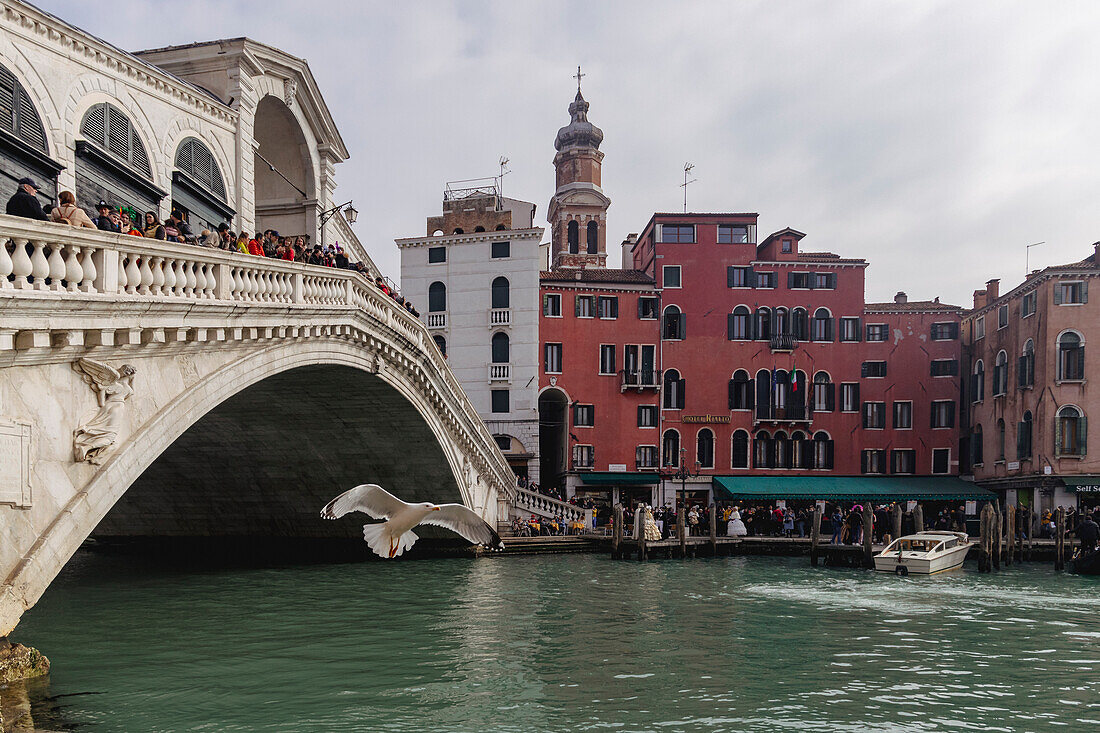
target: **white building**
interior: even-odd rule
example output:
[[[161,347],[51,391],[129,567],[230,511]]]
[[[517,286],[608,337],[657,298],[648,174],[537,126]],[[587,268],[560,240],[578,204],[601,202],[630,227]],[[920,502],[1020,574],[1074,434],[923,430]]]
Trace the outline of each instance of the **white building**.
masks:
[[[401,293],[416,305],[448,363],[517,473],[538,482],[538,423],[537,402],[539,371],[538,325],[539,313],[539,274],[546,254],[540,250],[543,228],[533,226],[536,205],[500,196],[494,179],[448,185],[443,202],[443,216],[428,217],[425,237],[396,239],[401,255]]]

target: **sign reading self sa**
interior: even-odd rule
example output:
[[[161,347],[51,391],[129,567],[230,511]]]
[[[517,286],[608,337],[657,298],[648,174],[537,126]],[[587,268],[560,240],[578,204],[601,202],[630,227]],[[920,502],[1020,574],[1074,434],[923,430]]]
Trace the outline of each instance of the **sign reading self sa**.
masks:
[[[30,448],[31,428],[29,424],[0,422],[0,504],[11,504],[18,507],[29,507],[31,503],[30,478]]]
[[[1079,485],[1074,488],[1077,493],[1100,493],[1100,484],[1088,484],[1086,485]]]

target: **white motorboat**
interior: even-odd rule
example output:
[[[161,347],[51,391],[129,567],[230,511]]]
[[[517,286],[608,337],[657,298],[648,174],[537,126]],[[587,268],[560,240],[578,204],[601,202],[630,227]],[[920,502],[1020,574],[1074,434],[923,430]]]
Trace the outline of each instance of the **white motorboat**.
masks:
[[[954,569],[962,565],[972,544],[966,533],[942,531],[925,531],[897,538],[874,558],[876,570],[904,575],[915,574],[932,574]]]

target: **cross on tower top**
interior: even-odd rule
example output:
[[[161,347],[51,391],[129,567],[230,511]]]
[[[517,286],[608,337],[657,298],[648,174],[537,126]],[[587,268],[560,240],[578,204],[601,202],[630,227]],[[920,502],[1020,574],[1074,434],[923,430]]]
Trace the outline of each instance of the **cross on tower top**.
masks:
[[[585,75],[581,73],[581,67],[582,66],[578,65],[577,74],[573,77],[577,79],[578,87],[578,93],[580,92],[581,86],[581,80]]]

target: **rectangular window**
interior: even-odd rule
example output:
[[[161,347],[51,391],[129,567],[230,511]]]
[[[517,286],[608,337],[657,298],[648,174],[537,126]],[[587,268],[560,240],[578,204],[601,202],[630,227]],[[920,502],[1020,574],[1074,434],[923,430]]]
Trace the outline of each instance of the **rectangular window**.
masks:
[[[954,359],[937,359],[931,361],[931,377],[955,376],[958,374],[958,360]]]
[[[912,429],[912,401],[895,401],[893,404],[893,428],[898,429]]]
[[[956,340],[958,337],[958,324],[954,322],[947,322],[943,323],[934,323],[931,325],[930,334],[932,341]]]
[[[573,449],[574,468],[592,468],[594,465],[594,447],[591,445],[575,445]]]
[[[543,315],[549,317],[561,317],[561,294],[544,294],[543,299]]]
[[[773,289],[777,287],[777,275],[773,272],[755,272],[755,287],[763,289]]]
[[[870,429],[885,429],[886,402],[863,402],[863,427]]]
[[[815,273],[813,276],[812,287],[815,289],[836,289],[836,273]]]
[[[510,242],[505,241],[503,242],[493,242],[491,245],[491,258],[495,259],[502,258],[510,258]]]
[[[636,469],[652,469],[657,467],[657,447],[652,445],[644,445],[636,447]]]
[[[1009,308],[1007,304],[999,307],[998,310],[998,329],[1002,329],[1007,327],[1009,318]]]
[[[954,428],[955,406],[954,401],[948,400],[938,400],[932,402],[931,409],[931,428]]]
[[[1087,283],[1083,282],[1063,282],[1055,284],[1054,296],[1056,305],[1063,305],[1087,303]]]
[[[600,345],[600,374],[608,375],[616,373],[616,349],[615,345],[605,345]]]
[[[593,318],[595,313],[595,306],[594,302],[596,298],[595,296],[581,295],[575,296],[575,316],[578,318]]]
[[[884,474],[886,471],[886,450],[882,449],[868,449],[862,451],[861,470],[863,474]]]
[[[618,298],[614,296],[598,296],[598,314],[600,319],[617,319],[618,315]]]
[[[718,244],[743,243],[749,243],[749,234],[748,225],[741,224],[737,225],[718,225],[717,240]]]
[[[665,288],[681,288],[681,266],[677,265],[665,265],[662,269],[662,286]]]
[[[732,288],[743,288],[752,287],[752,275],[753,271],[750,267],[734,266],[729,266],[727,269],[727,287]]]
[[[1036,293],[1033,291],[1024,295],[1021,302],[1021,318],[1025,318],[1034,314],[1036,310]]]
[[[574,404],[574,427],[594,427],[594,406],[591,404]]]
[[[788,289],[809,289],[811,274],[803,272],[790,272],[788,275]]]
[[[658,415],[658,409],[656,405],[639,405],[637,409],[637,426],[643,428],[657,427]]]
[[[781,253],[792,253],[792,240],[788,239],[782,239],[781,242]]]
[[[887,361],[867,361],[862,363],[861,370],[861,377],[868,378],[868,377],[879,378],[887,376]]]
[[[932,467],[931,472],[934,474],[945,474],[949,473],[950,467],[950,448],[934,448],[932,452]]]
[[[428,255],[428,263],[441,263],[446,262],[446,257],[447,251],[446,247],[431,247],[427,249]]]
[[[638,302],[638,318],[644,320],[656,320],[658,317],[658,299],[653,297],[639,297]]]
[[[491,413],[507,413],[510,411],[509,406],[509,390],[505,389],[495,389],[491,391]]]
[[[563,350],[561,343],[546,343],[544,350],[544,373],[556,373],[560,374],[562,372]]]
[[[665,224],[661,226],[661,243],[691,243],[695,242],[695,229],[694,225],[686,224]]]
[[[866,327],[866,338],[867,342],[887,342],[889,329],[886,324],[868,324]]]
[[[813,384],[812,399],[812,408],[814,412],[831,412],[834,408],[835,390],[835,385],[828,382],[819,382],[815,381]]]
[[[841,383],[840,387],[841,401],[841,412],[857,412],[860,410],[859,383]]]
[[[840,342],[856,342],[860,341],[861,331],[860,319],[856,317],[842,317],[840,325]]]
[[[985,334],[985,321],[984,316],[980,316],[975,320],[974,329],[974,339],[976,340],[984,338]]]
[[[894,449],[892,452],[892,473],[897,474],[912,474],[915,470],[915,449]]]

